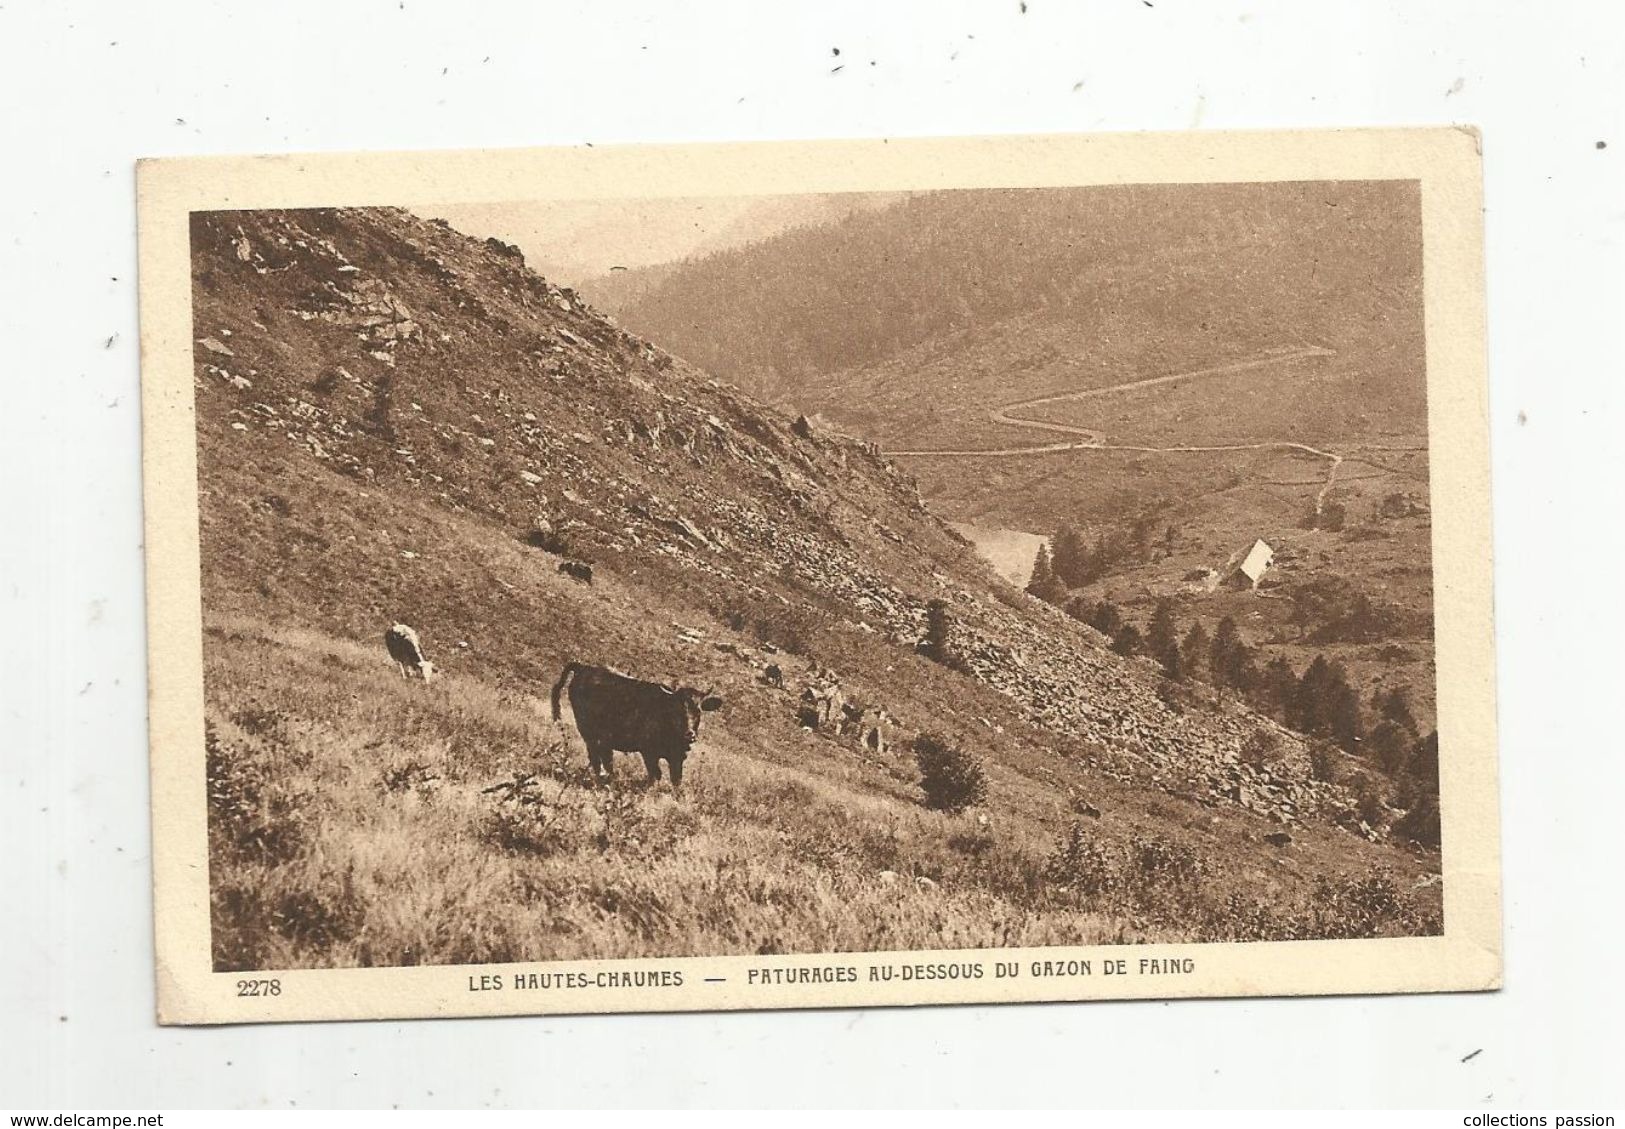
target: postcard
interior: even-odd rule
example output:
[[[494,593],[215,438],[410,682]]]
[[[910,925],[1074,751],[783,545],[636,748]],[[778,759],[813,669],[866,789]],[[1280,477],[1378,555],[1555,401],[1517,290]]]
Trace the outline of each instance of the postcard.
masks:
[[[1480,160],[1472,129],[1100,135],[158,159],[138,167],[158,1004],[163,1023],[1482,990],[1500,985],[1501,947]]]

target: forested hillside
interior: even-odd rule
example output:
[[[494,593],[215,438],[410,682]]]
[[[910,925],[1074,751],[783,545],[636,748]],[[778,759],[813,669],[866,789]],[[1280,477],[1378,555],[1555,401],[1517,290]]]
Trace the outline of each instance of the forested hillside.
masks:
[[[873,369],[874,380],[842,380],[846,396],[940,395],[961,347],[981,350],[989,382],[1003,379],[1001,357],[1032,352],[1033,341],[1125,374],[1190,358],[1231,357],[1309,342],[1340,352],[1378,337],[1388,341],[1420,339],[1420,228],[1413,182],[1318,182],[1277,184],[1116,186],[1080,189],[952,191],[923,194],[834,223],[801,228],[752,245],[661,268],[646,284],[623,278],[608,297],[621,322],[718,375],[790,404],[819,403],[829,378]],[[1367,389],[1373,409],[1391,407],[1419,421],[1423,406],[1406,373],[1396,371]],[[907,356],[908,382],[880,366]],[[979,404],[985,397],[973,376],[958,389]]]

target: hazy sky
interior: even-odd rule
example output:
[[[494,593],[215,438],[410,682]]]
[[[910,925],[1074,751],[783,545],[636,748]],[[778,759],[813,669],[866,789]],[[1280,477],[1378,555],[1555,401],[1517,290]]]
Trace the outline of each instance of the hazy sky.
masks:
[[[792,227],[836,220],[856,210],[879,207],[903,196],[895,192],[755,197],[704,197],[620,200],[542,201],[448,205],[419,209],[425,214],[444,219],[459,231],[478,237],[496,236],[521,248],[530,266],[555,281],[569,285],[607,273],[614,267],[638,268],[764,239]]]

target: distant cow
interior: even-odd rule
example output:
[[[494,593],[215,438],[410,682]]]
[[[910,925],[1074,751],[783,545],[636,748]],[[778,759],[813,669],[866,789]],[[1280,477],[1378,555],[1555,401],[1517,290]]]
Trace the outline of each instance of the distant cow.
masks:
[[[403,678],[411,678],[414,672],[427,684],[432,679],[433,665],[425,656],[420,639],[413,628],[401,623],[395,623],[384,634],[385,643],[389,654],[396,664]]]
[[[883,755],[889,747],[887,727],[895,721],[882,707],[865,705],[850,701],[842,703],[842,732],[849,733],[856,737],[859,743],[877,755]]]
[[[584,562],[573,560],[565,560],[559,564],[558,571],[580,582],[591,584],[593,579],[593,571],[592,566]]]
[[[839,733],[844,716],[844,695],[839,685],[832,683],[814,683],[805,687],[801,695],[798,710],[798,721],[805,728]]]
[[[860,739],[863,745],[877,755],[885,755],[891,747],[890,730],[897,722],[883,707],[872,707],[864,720],[865,724],[860,733]]]
[[[763,672],[763,679],[766,684],[778,689],[784,689],[784,680],[782,670],[777,663],[767,665]]]
[[[560,698],[567,685],[570,704],[594,774],[606,781],[613,775],[613,752],[618,751],[641,753],[651,784],[660,779],[660,759],[668,761],[674,793],[680,789],[684,762],[698,734],[704,712],[718,710],[722,699],[691,687],[674,687],[639,680],[605,668],[573,662],[567,664],[552,692],[552,716],[556,722],[561,720]]]

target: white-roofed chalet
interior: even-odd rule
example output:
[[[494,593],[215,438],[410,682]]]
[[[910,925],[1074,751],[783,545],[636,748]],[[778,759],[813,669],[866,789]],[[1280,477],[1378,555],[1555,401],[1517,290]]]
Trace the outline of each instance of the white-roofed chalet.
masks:
[[[1230,578],[1232,584],[1237,587],[1244,586],[1255,589],[1273,562],[1275,551],[1268,543],[1260,539],[1254,542]]]

